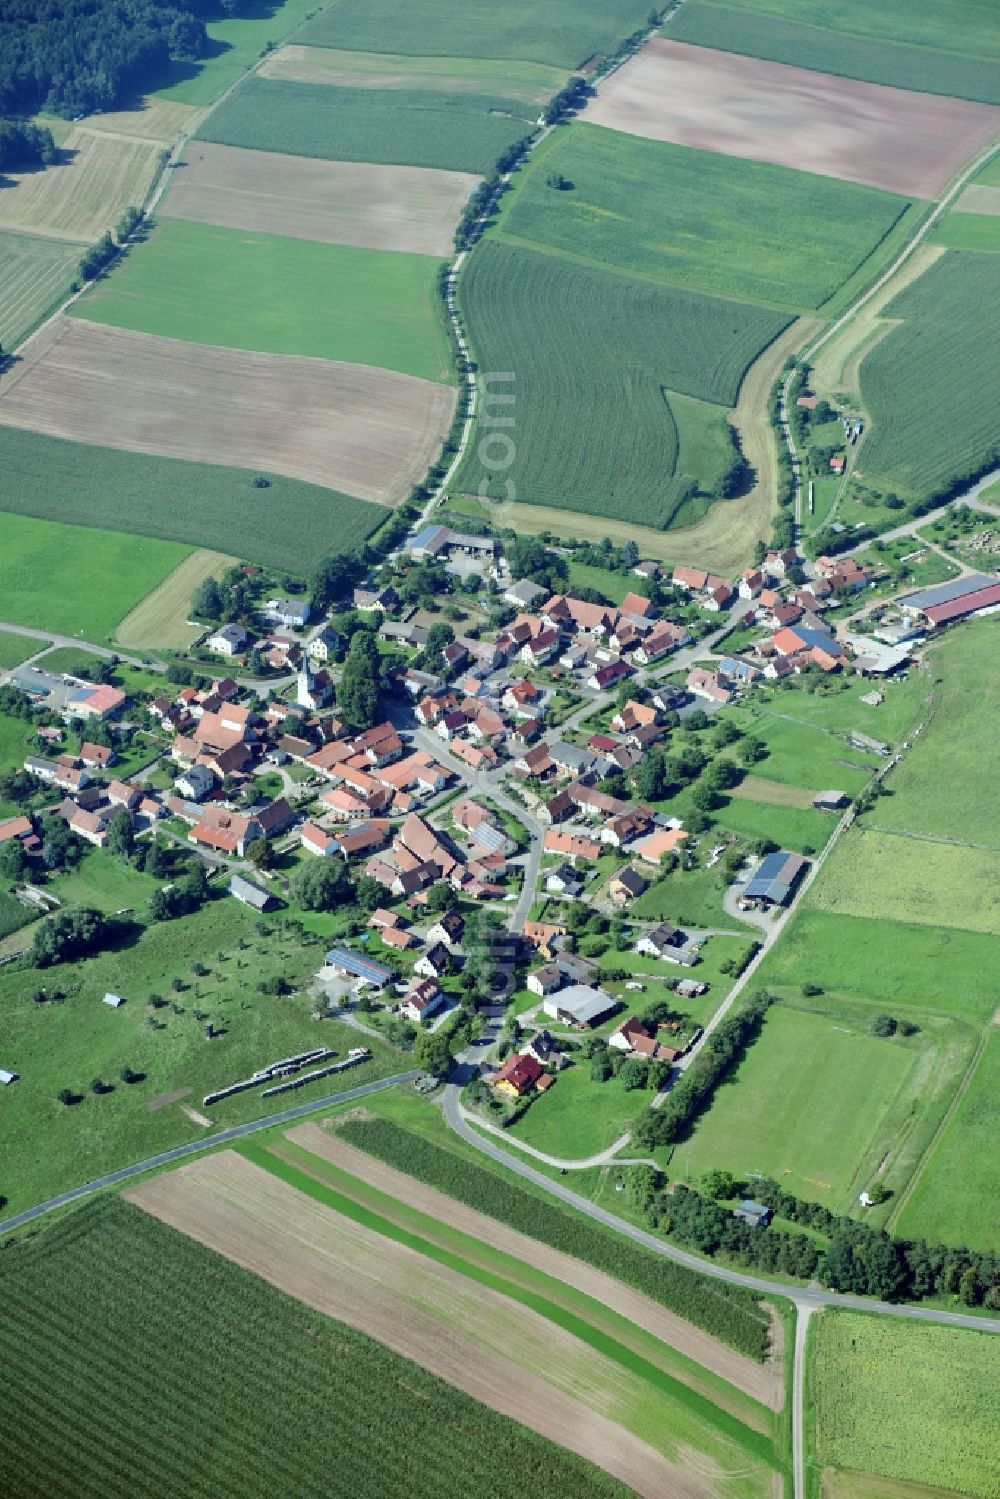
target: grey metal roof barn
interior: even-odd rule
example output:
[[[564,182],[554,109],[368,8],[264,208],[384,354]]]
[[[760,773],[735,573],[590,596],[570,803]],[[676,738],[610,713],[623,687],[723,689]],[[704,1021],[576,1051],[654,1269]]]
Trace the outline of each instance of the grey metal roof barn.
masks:
[[[765,857],[745,887],[744,896],[750,900],[762,900],[783,905],[808,862],[799,855],[785,851],[778,851]]]
[[[906,608],[920,611],[964,597],[990,587],[996,583],[996,577],[973,573],[905,596],[898,601]]]
[[[346,974],[379,988],[384,987],[394,976],[392,970],[373,960],[361,956],[344,947],[331,949],[326,955],[326,965],[340,970]]]
[[[231,878],[229,888],[231,894],[244,904],[258,911],[264,911],[272,898],[270,893],[253,882],[240,875],[236,874]]]

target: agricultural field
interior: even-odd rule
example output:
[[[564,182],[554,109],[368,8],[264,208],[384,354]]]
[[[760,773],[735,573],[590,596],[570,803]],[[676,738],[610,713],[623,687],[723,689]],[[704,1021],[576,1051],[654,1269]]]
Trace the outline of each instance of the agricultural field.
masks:
[[[1000,896],[995,885],[996,851],[881,832],[877,807],[872,818],[840,843],[810,897],[813,906],[833,913],[952,927],[1000,936]]]
[[[928,667],[932,677],[934,698],[922,732],[887,780],[888,795],[879,799],[870,820],[888,831],[927,835],[996,850],[1000,845],[1000,812],[994,804],[993,791],[1000,768],[1000,750],[991,727],[1000,691],[1000,664],[996,658],[1000,627],[994,617],[970,621],[949,632],[928,652]]]
[[[175,542],[137,537],[117,531],[69,525],[0,510],[0,554],[3,558],[3,596],[0,611],[6,622],[83,637],[97,643],[110,641],[120,620],[186,558],[187,549]],[[0,486],[18,482],[8,463],[6,434],[0,434],[0,445],[5,473]],[[42,642],[35,642],[33,650],[42,649]],[[100,587],[94,587],[94,578],[100,578]],[[0,504],[9,503],[5,495]]]
[[[447,381],[450,376],[450,353],[442,322],[435,278],[442,263],[438,258],[370,250],[168,219],[160,223],[145,244],[134,247],[113,276],[100,281],[73,307],[73,315],[88,321],[208,345],[345,362],[387,369],[428,381]]]
[[[236,16],[207,20],[209,51],[207,57],[195,62],[172,60],[160,86],[151,92],[149,102],[155,107],[160,102],[170,105],[207,106],[257,62],[263,54],[296,31],[315,9],[316,0],[248,0]]]
[[[1000,1492],[995,1458],[1000,1445],[1000,1419],[995,1394],[1000,1374],[1000,1339],[987,1333],[837,1310],[823,1312],[813,1326],[808,1377],[815,1414],[816,1459],[823,1465],[935,1485],[973,1499],[995,1499]]]
[[[543,1469],[552,1499],[624,1499],[627,1490],[571,1454],[516,1425],[340,1322],[315,1314],[271,1286],[119,1199],[101,1199],[4,1256],[2,1275],[6,1316],[0,1340],[17,1377],[6,1380],[0,1436],[0,1462],[6,1471],[32,1472],[40,1492],[52,1493],[70,1482],[77,1493],[115,1498],[136,1493],[135,1443],[142,1445],[141,1482],[148,1492],[202,1493],[223,1482],[236,1499],[260,1499],[325,1492],[331,1471],[352,1494],[380,1493],[390,1499],[464,1499],[470,1482],[482,1487],[494,1483],[497,1457],[504,1462],[511,1499],[537,1495],[537,1469]],[[39,1440],[37,1423],[57,1400],[67,1445]],[[127,1361],[138,1426],[130,1427],[118,1370]],[[190,1440],[192,1408],[214,1435],[211,1444]],[[415,1424],[401,1388],[419,1400],[424,1420]],[[85,1347],[92,1365],[83,1380],[73,1362]],[[71,1307],[60,1292],[69,1283],[76,1288]],[[151,1331],[156,1339],[157,1359],[148,1357]],[[25,1357],[25,1338],[41,1358]],[[111,1262],[121,1275],[106,1274]]]
[[[239,560],[229,555],[202,549],[193,552],[121,620],[115,633],[115,642],[128,650],[168,649],[185,650],[202,632],[202,625],[188,623],[192,597],[199,584],[209,576],[217,578]]]
[[[385,508],[270,473],[267,488],[254,488],[245,469],[148,456],[0,426],[0,534],[23,534],[11,514],[89,528],[84,539],[87,549],[99,549],[103,526],[116,533],[115,541],[131,564],[136,535],[222,551],[238,538],[245,559],[298,573],[308,572],[318,555],[355,549],[384,521]],[[162,573],[129,597],[113,620],[105,616],[106,605],[79,566],[79,552],[67,551],[63,540],[54,559],[61,571],[47,574],[44,590],[37,574],[24,574],[21,622],[58,629],[57,618],[67,634],[82,628],[89,639],[109,637],[116,623],[184,557],[177,548],[165,559]],[[128,568],[117,566],[101,573],[116,588],[124,585]],[[52,583],[56,574],[67,581],[60,591]],[[99,631],[91,623],[97,615],[106,622]]]
[[[879,487],[923,498],[942,494],[963,478],[975,476],[996,459],[996,412],[983,392],[995,389],[1000,375],[1000,303],[994,295],[997,262],[990,253],[951,249],[885,307],[885,316],[901,321],[866,354],[860,366],[860,391],[871,422],[859,457],[859,476]],[[953,372],[943,386],[937,376],[943,367]]]
[[[965,211],[955,211],[947,214],[934,230],[932,237],[935,243],[954,249],[985,252],[1000,252],[1000,216],[995,213],[981,214]]]
[[[965,1090],[955,1099],[954,1112],[909,1193],[894,1224],[894,1230],[905,1237],[923,1237],[932,1242],[961,1243],[976,1249],[995,1251],[999,1245],[996,1206],[1000,1192],[1000,1161],[996,1147],[1000,1122],[1000,1031],[993,1029]]]
[[[969,159],[991,142],[1000,123],[1000,113],[989,106],[887,88],[666,39],[655,36],[610,79],[585,109],[583,120],[635,135],[772,163],[921,198],[935,198]]]
[[[238,89],[211,114],[199,130],[198,139],[233,146],[335,160],[405,165],[470,173],[488,173],[499,156],[510,144],[530,134],[537,117],[533,106],[497,95],[462,92],[452,95],[424,90],[341,88],[318,84],[282,82],[254,77]]]
[[[0,348],[13,350],[68,293],[70,284],[75,277],[82,246],[32,235],[0,230]]]
[[[505,97],[537,105],[545,104],[566,83],[568,70],[522,60],[447,56],[438,57],[391,53],[384,49],[370,53],[327,46],[288,44],[270,55],[259,68],[260,76],[277,80],[382,89],[402,88],[449,92],[499,92]]]
[[[686,1473],[676,1461],[691,1441],[691,1423],[649,1382],[620,1359],[547,1317],[545,1305],[517,1309],[518,1338],[508,1338],[502,1329],[512,1304],[503,1289],[454,1268],[451,1255],[424,1254],[422,1239],[382,1232],[382,1220],[367,1213],[345,1213],[343,1196],[306,1177],[307,1190],[299,1190],[300,1175],[293,1166],[272,1172],[255,1163],[256,1150],[227,1151],[152,1179],[127,1194],[128,1199],[310,1305],[345,1322],[544,1436],[556,1436],[577,1455],[594,1461],[647,1499],[677,1489],[688,1495],[769,1493],[768,1474],[763,1463],[747,1464],[736,1484],[723,1478],[737,1456],[734,1442],[718,1442],[703,1457],[715,1481],[711,1487]]]
[[[710,445],[689,442],[687,450],[709,455],[712,475],[677,476],[679,438],[664,388],[723,406],[733,404],[745,369],[788,320],[777,313],[660,286],[492,240],[477,248],[462,279],[460,295],[470,341],[482,369],[516,371],[516,400],[533,415],[518,431],[516,455],[510,467],[495,468],[488,437],[471,451],[458,478],[458,488],[507,496],[513,480],[519,499],[617,517],[651,526],[667,526],[694,479],[707,483],[717,472]],[[558,452],[548,438],[554,427],[561,433]]]
[[[397,504],[436,459],[451,422],[455,393],[441,384],[357,364],[240,351],[192,343],[65,318],[33,350],[33,361],[15,369],[0,392],[0,422],[58,438],[99,443],[136,452],[283,474],[380,504]]]
[[[86,129],[95,131],[151,139],[165,145],[171,145],[184,136],[193,132],[202,117],[202,110],[198,107],[151,96],[143,96],[136,100],[133,109],[102,112],[86,116]]]
[[[491,1269],[507,1277],[510,1295],[536,1290],[567,1311],[577,1312],[592,1325],[598,1324],[636,1351],[756,1429],[768,1429],[760,1407],[776,1411],[784,1406],[784,1382],[779,1364],[773,1359],[763,1364],[741,1355],[626,1283],[471,1208],[345,1142],[335,1114],[320,1124],[308,1121],[287,1132],[266,1132],[264,1149],[254,1147],[251,1158],[273,1169],[273,1160],[281,1160],[333,1188],[359,1206],[378,1214],[385,1223],[418,1234],[428,1246],[454,1251],[470,1269]],[[406,1104],[406,1095],[395,1094],[395,1102]],[[381,1106],[386,1094],[373,1101]]]
[[[453,231],[475,179],[471,175],[430,169],[327,161],[197,142],[186,151],[183,166],[175,173],[165,208],[170,217],[309,240],[446,257],[452,252]]]
[[[553,134],[534,154],[501,213],[497,233],[510,243],[525,244],[622,272],[630,272],[698,292],[765,304],[792,313],[820,308],[876,252],[910,208],[909,199],[856,184],[629,135],[576,122]],[[548,184],[553,173],[572,185],[558,191]],[[784,232],[789,223],[797,226],[794,236]]]
[[[989,0],[958,0],[944,12],[898,0],[872,8],[860,0],[851,0],[826,13],[792,0],[689,0],[670,21],[666,32],[672,39],[904,89],[1000,104],[995,16]]]
[[[4,1062],[22,1074],[19,1083],[4,1094],[4,1143],[0,1145],[0,1176],[10,1212],[18,1212],[66,1188],[205,1133],[207,1126],[183,1112],[191,1108],[218,1128],[273,1112],[278,1105],[251,1089],[203,1110],[204,1094],[247,1075],[267,1061],[325,1044],[344,1056],[358,1035],[333,1020],[318,1028],[306,993],[278,999],[258,993],[259,981],[280,974],[291,984],[306,984],[318,965],[317,948],[277,932],[258,933],[253,913],[221,892],[195,913],[169,922],[133,928],[123,941],[91,957],[43,971],[0,969],[0,1005],[4,1014]],[[115,869],[104,857],[91,863],[89,854],[77,874],[65,877],[65,898],[142,910],[152,888],[147,877]],[[372,1040],[374,1059],[346,1073],[345,1088],[406,1068],[403,1056]],[[298,1102],[339,1090],[341,1081],[333,1077],[295,1096]],[[124,994],[127,1004],[113,1011],[101,1002],[106,991]],[[65,997],[35,1004],[30,997],[42,987]],[[70,1088],[80,1101],[68,1106],[56,1101],[61,1088]],[[131,1085],[118,1081],[124,1065],[142,1076]],[[98,1096],[89,1090],[92,1078],[102,1078],[110,1090]],[[211,1020],[218,1033],[209,1045],[200,1015]],[[168,1000],[164,1008],[149,1007],[150,993]],[[197,961],[209,971],[197,977],[190,966]]]
[[[779,1003],[769,1011],[761,1034],[714,1096],[710,1107],[698,1120],[690,1137],[673,1148],[669,1175],[695,1179],[711,1168],[725,1168],[742,1177],[756,1170],[775,1179],[797,1196],[823,1202],[834,1211],[847,1208],[878,1163],[871,1148],[883,1116],[906,1081],[915,1060],[915,1044],[879,1039],[838,1023],[833,1016],[797,1010]]]
[[[444,1145],[423,1130],[424,1116],[437,1121],[437,1115],[423,1107],[420,1117],[396,1107],[397,1099],[385,1116],[361,1117],[356,1113],[339,1123],[338,1136],[379,1160],[505,1225],[621,1280],[752,1359],[765,1359],[771,1323],[766,1309],[740,1288],[706,1279],[680,1265],[670,1263],[552,1201],[531,1188],[489,1168],[481,1155],[470,1157],[470,1149],[449,1135]]]
[[[857,916],[836,915],[815,907],[816,894],[822,895],[823,872],[760,970],[761,983],[782,990],[798,990],[803,982],[814,983],[831,995],[855,996],[892,1013],[914,1009],[926,1009],[984,1024],[996,1009],[995,967],[1000,961],[1000,941],[994,936],[957,929]]]
[[[542,8],[528,0],[511,0],[499,10],[487,0],[384,0],[376,8],[333,6],[306,26],[297,40],[311,46],[438,57],[522,59],[563,69],[573,69],[596,53],[612,54],[623,39],[646,23],[649,8],[639,0],[552,0]]]
[[[5,173],[5,180],[15,184],[0,191],[0,228],[24,229],[70,241],[90,243],[114,226],[123,209],[142,206],[160,169],[159,146],[153,141],[122,138],[76,125],[60,146],[60,160],[43,170]]]

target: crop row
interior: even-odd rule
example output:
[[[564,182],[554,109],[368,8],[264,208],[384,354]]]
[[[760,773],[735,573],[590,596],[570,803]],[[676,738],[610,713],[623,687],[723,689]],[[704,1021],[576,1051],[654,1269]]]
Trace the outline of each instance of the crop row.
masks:
[[[510,482],[520,500],[618,517],[657,527],[667,527],[699,476],[677,475],[678,435],[666,392],[670,389],[722,406],[732,405],[747,367],[789,320],[783,314],[622,276],[561,258],[488,240],[475,249],[459,289],[469,337],[480,370],[486,372],[477,436],[457,481],[462,489],[511,499]],[[513,428],[492,427],[490,371],[514,376],[495,388],[514,395]]]
[[[750,1292],[702,1276],[639,1247],[575,1213],[542,1200],[487,1169],[383,1119],[349,1119],[341,1127],[341,1134],[352,1144],[487,1215],[598,1268],[641,1291],[748,1356],[761,1359],[767,1351],[769,1318]]]
[[[0,1354],[7,1372],[0,1395],[0,1469],[17,1495],[149,1496],[203,1499],[222,1493],[237,1499],[323,1499],[333,1491],[358,1495],[458,1499],[492,1485],[499,1464],[510,1499],[531,1499],[539,1470],[553,1498],[623,1499],[625,1490],[609,1476],[478,1403],[353,1330],[309,1310],[233,1264],[115,1198],[90,1204],[33,1241],[9,1249],[0,1268]]]

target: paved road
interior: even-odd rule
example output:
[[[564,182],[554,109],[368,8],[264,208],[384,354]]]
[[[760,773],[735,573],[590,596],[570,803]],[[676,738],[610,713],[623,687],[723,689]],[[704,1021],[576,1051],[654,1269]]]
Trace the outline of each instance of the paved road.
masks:
[[[415,1069],[370,1082],[339,1093],[286,1109],[271,1115],[204,1136],[103,1176],[59,1195],[0,1223],[0,1234],[14,1230],[55,1209],[77,1201],[103,1189],[117,1185],[157,1168],[270,1127],[292,1121],[341,1103],[361,1098],[391,1086],[413,1080],[419,1076],[419,1070]]]
[[[86,651],[105,659],[116,658],[125,663],[140,668],[145,668],[148,663],[148,658],[134,656],[121,651],[97,645],[83,639],[79,636],[67,636],[48,630],[30,628],[0,620],[0,628],[4,632],[43,642],[44,646],[40,645],[40,650],[49,646],[72,647]]]
[[[804,1400],[806,1365],[805,1360],[808,1325],[814,1309],[808,1306],[797,1305],[796,1310],[792,1399],[792,1455],[794,1499],[806,1499],[805,1443],[804,1438]]]

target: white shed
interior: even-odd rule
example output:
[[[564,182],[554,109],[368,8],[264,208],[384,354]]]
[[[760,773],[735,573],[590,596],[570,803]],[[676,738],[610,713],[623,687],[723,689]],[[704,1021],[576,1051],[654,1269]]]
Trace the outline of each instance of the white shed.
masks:
[[[13,1071],[0,1068],[0,1084],[6,1085],[18,1080],[19,1074]]]
[[[103,1003],[113,1008],[117,1008],[125,1003],[124,997],[116,993],[108,992],[103,996]]]

